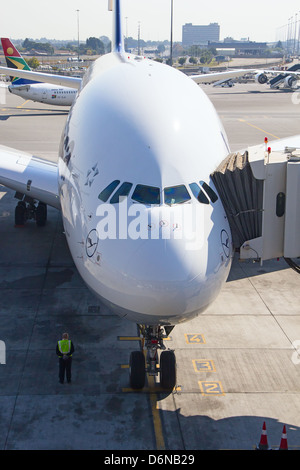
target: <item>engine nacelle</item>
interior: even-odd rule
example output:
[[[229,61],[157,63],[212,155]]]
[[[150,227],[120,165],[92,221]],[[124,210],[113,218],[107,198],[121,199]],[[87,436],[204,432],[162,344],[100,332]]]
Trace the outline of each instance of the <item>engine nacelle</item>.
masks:
[[[264,84],[267,83],[268,79],[267,75],[264,73],[259,73],[255,75],[255,82],[260,84]]]
[[[292,76],[287,76],[284,80],[284,85],[287,87],[291,88],[295,88],[297,84],[297,80],[298,81],[296,77]]]

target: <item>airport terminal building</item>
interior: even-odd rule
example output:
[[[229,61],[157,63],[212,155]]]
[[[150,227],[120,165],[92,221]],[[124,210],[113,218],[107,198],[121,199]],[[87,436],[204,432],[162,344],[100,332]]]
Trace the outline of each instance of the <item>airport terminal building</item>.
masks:
[[[217,23],[212,23],[208,25],[193,25],[192,23],[188,23],[182,26],[182,44],[185,48],[185,46],[201,45],[206,45],[210,42],[218,42],[220,38],[220,25]]]

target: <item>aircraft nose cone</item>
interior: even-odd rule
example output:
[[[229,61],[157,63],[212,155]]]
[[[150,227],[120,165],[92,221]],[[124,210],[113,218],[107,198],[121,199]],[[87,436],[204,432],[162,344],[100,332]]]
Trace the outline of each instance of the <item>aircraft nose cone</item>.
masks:
[[[126,272],[128,284],[128,293],[132,287],[132,291],[136,294],[131,299],[132,304],[138,311],[142,311],[148,315],[163,314],[167,316],[181,314],[189,309],[191,302],[199,293],[205,272],[203,263],[200,264],[199,253],[188,249],[184,240],[147,240],[139,244],[141,245],[133,252],[132,257],[128,261]]]

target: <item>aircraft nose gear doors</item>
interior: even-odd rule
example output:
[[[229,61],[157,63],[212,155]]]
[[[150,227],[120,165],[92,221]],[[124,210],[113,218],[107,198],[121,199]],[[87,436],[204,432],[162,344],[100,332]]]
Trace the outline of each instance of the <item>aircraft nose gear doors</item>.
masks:
[[[143,344],[146,354],[145,356],[143,351],[133,351],[130,356],[130,384],[133,389],[141,389],[145,386],[146,373],[151,376],[157,376],[160,372],[160,382],[162,389],[171,390],[176,386],[176,360],[174,352],[171,350],[167,350],[163,343],[163,339],[166,338],[174,327],[175,326],[166,326],[163,328],[159,325],[150,326],[138,325],[138,326],[143,337]],[[158,351],[160,348],[162,351],[159,358]]]

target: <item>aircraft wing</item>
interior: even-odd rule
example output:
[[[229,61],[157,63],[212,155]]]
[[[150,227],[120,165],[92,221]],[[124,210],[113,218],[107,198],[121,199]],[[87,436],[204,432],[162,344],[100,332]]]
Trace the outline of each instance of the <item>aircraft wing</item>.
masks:
[[[27,153],[4,146],[0,146],[0,184],[12,189],[25,195],[38,200],[56,208],[60,210],[60,201],[58,193],[58,167],[56,163],[50,162],[31,155]]]
[[[190,78],[198,84],[205,83],[212,83],[216,81],[232,79],[244,76],[246,73],[250,73],[254,71],[253,69],[240,69],[238,70],[234,70],[223,72],[210,73],[210,74],[191,75]],[[1,66],[0,68],[0,73],[1,71]]]
[[[287,137],[269,142],[268,144],[274,152],[275,151],[283,151],[286,149],[284,148],[289,148],[300,149],[300,134],[292,136],[288,137]]]
[[[25,78],[31,80],[47,83],[53,84],[54,85],[63,86],[76,89],[80,89],[81,85],[81,78],[50,74],[39,72],[32,72],[34,71],[16,69],[5,67],[0,66],[0,74],[4,74],[15,77],[21,78]]]
[[[259,72],[268,74],[285,75],[293,75],[300,76],[300,70],[280,70],[258,69],[254,69],[256,70],[251,70],[251,72],[259,73]]]

